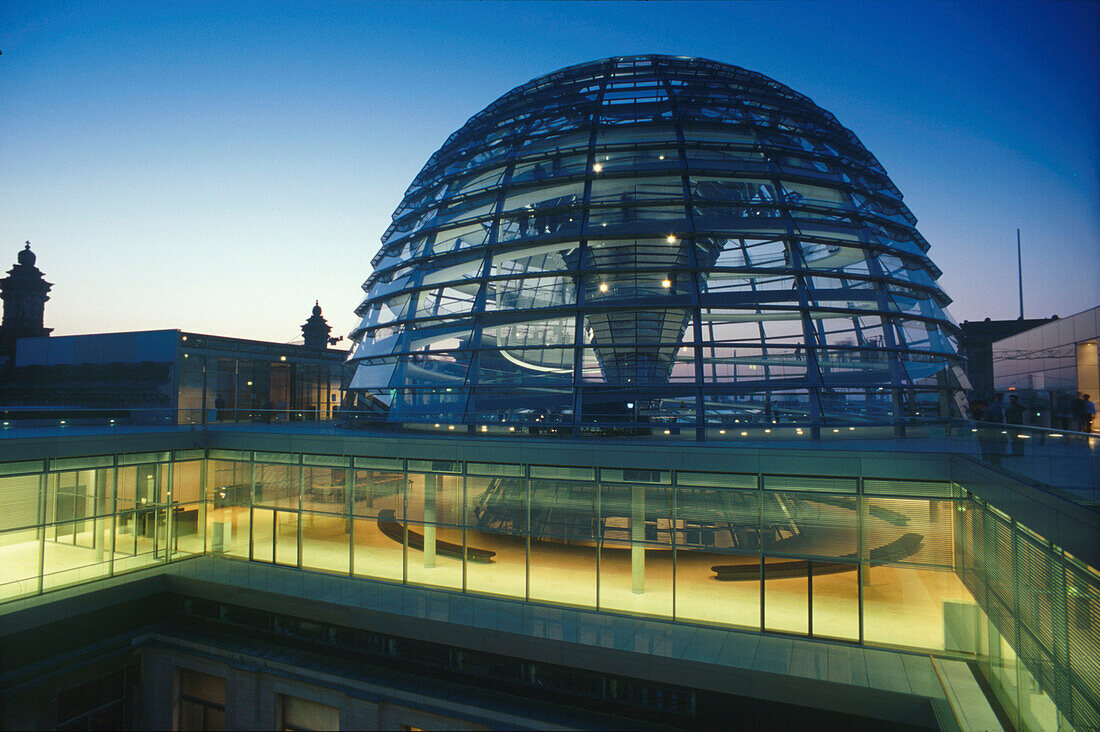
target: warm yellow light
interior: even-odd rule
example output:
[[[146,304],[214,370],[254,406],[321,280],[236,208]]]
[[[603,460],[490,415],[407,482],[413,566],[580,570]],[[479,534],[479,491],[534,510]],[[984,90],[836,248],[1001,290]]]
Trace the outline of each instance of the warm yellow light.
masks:
[[[515,427],[513,426],[514,427],[509,427],[509,431],[511,432],[513,432],[515,431]]]
[[[598,173],[602,172],[603,166],[599,163],[595,163],[593,167],[594,172]]]
[[[665,435],[669,435],[670,434],[670,430],[665,429],[664,432]]]
[[[187,341],[188,339],[189,338],[185,335],[183,336],[182,337],[182,341]]]
[[[439,428],[441,425],[438,423],[437,422],[434,426],[435,428]]]
[[[769,434],[771,433],[771,429],[769,428],[764,430],[765,433]]]
[[[454,425],[449,425],[448,428],[450,430],[454,430]]]
[[[280,361],[286,361],[286,356],[284,355],[285,356],[280,356]]]
[[[483,432],[487,432],[487,426],[481,426],[481,431]]]
[[[664,155],[660,155],[659,158],[660,160],[664,160],[665,158],[665,156]]]
[[[667,236],[666,241],[670,244],[675,243],[677,238],[673,235],[671,234]]]
[[[747,431],[742,431],[741,434],[742,436],[746,436],[748,435]]]
[[[663,288],[667,289],[671,287],[671,280],[666,278],[661,283]]]
[[[600,283],[599,287],[599,291],[602,292],[607,292],[608,290],[608,285],[605,283]]]
[[[724,430],[720,430],[719,433],[723,435],[726,434],[726,430],[722,429]]]

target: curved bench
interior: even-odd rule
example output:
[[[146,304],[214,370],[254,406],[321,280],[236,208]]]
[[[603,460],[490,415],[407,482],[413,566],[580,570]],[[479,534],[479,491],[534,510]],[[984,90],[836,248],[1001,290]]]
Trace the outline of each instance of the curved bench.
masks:
[[[383,509],[377,517],[377,524],[379,529],[384,535],[400,544],[405,543],[407,530],[407,542],[409,547],[423,552],[424,546],[424,535],[407,528],[396,520],[395,512],[391,509]],[[463,556],[463,546],[446,541],[436,540],[436,554],[461,559]],[[465,556],[471,561],[486,563],[490,563],[495,555],[494,551],[471,547],[466,547]]]
[[[815,576],[838,573],[855,570],[859,564],[852,563],[806,560],[790,560],[764,564],[764,575],[766,579],[782,579],[808,576],[811,568]],[[920,550],[924,536],[914,533],[907,533],[890,543],[870,550],[869,555],[872,565],[903,560]],[[761,571],[759,562],[750,564],[718,565],[710,567],[716,574],[715,579],[722,581],[737,581],[760,580]],[[857,559],[854,553],[841,557],[847,559]]]

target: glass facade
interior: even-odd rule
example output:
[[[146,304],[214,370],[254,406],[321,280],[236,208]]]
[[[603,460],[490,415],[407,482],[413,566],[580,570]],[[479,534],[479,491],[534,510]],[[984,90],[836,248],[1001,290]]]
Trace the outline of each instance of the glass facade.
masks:
[[[305,349],[297,346],[184,333],[180,335],[178,418],[180,424],[211,422],[280,422],[306,420],[331,420],[342,403],[343,358],[336,352]]]
[[[1015,722],[1027,728],[1050,729],[1067,722],[1080,729],[1096,726],[1100,680],[1100,574],[952,482],[831,476],[660,470],[206,449],[0,463],[0,602],[203,554],[347,576],[625,614],[973,658],[980,663]]]
[[[402,423],[505,424],[539,430],[645,429],[648,424],[688,429],[746,423],[811,425],[900,422],[961,415],[964,382],[946,296],[911,213],[878,161],[849,130],[807,98],[760,74],[701,59],[644,56],[615,58],[568,68],[534,80],[502,96],[453,134],[416,177],[394,215],[366,284],[351,359],[360,406],[376,419]]]
[[[1024,417],[1029,423],[1064,430],[1091,432],[1100,431],[1100,423],[1073,401],[1083,394],[1088,394],[1095,410],[1095,405],[1100,399],[1100,360],[1097,355],[1100,338],[1100,306],[1068,317],[1057,319],[995,342],[991,348],[996,390],[1015,393],[1027,410]]]

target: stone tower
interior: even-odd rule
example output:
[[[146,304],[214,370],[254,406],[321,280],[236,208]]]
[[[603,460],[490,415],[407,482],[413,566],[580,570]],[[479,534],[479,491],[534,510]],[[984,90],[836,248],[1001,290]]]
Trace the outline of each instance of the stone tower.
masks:
[[[304,345],[308,348],[325,349],[328,344],[331,328],[323,316],[319,301],[315,301],[311,316],[301,328],[304,339]]]
[[[35,266],[36,258],[27,241],[24,249],[18,253],[17,262],[0,282],[0,298],[3,302],[3,318],[0,327],[0,347],[7,352],[13,351],[17,338],[47,336],[52,329],[44,328],[44,307],[52,284],[44,280],[44,274]]]

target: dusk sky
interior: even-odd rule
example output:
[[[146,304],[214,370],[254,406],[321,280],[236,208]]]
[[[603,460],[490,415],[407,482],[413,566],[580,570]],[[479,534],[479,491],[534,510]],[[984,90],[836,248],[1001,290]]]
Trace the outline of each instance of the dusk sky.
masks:
[[[374,253],[406,186],[452,131],[509,89],[557,68],[615,55],[654,53],[705,57],[763,73],[808,96],[856,134],[884,166],[918,219],[957,319],[1016,318],[1016,228],[1022,229],[1026,316],[1069,315],[1100,303],[1100,2],[1077,2],[509,3],[35,2],[0,3],[0,263],[6,270],[28,238],[53,288],[45,323],[58,334],[172,328],[275,341],[292,341],[318,298],[337,336],[349,333]]]

